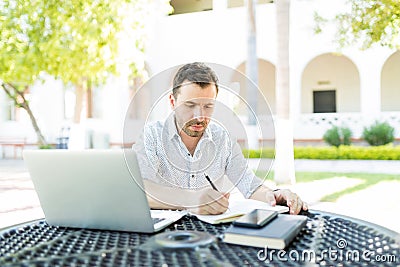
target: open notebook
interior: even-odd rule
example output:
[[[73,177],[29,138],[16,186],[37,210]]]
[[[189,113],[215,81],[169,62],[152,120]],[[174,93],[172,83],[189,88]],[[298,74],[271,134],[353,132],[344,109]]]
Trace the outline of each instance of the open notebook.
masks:
[[[250,199],[236,199],[229,202],[229,209],[225,213],[218,215],[205,215],[191,214],[195,216],[200,220],[212,224],[217,224],[231,222],[248,213],[255,209],[264,209],[277,211],[279,213],[289,212],[289,208],[286,206],[279,206],[281,205],[272,206],[269,204],[261,201]]]

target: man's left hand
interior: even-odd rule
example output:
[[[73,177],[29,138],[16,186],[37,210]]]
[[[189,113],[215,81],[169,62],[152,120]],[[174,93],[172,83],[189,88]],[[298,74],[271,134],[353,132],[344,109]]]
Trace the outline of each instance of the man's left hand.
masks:
[[[299,214],[301,210],[308,210],[308,206],[307,203],[303,202],[297,194],[287,189],[281,189],[274,191],[266,187],[262,186],[254,192],[250,198],[263,201],[268,203],[272,206],[279,205],[288,205],[290,214]]]

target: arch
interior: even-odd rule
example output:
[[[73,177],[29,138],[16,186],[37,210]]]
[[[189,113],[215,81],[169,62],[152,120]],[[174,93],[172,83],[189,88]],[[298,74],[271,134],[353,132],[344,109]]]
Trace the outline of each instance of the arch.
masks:
[[[258,59],[258,86],[261,91],[266,99],[271,109],[272,113],[275,113],[275,92],[276,88],[275,77],[275,66],[270,62],[266,60],[262,59]],[[236,82],[239,83],[240,89],[239,94],[245,99],[247,99],[246,81],[242,79],[235,74],[232,78],[232,83]],[[246,73],[246,62],[244,61],[237,66],[236,70],[244,74]],[[260,98],[259,103],[264,103]],[[239,106],[238,109],[244,108]]]
[[[382,68],[381,75],[381,111],[400,111],[400,51],[396,51],[387,59]]]
[[[331,112],[343,113],[344,112],[360,112],[360,76],[356,65],[346,56],[333,53],[326,53],[315,57],[308,63],[304,69],[301,80],[301,113],[314,113],[317,103],[314,102],[314,96],[321,91],[329,91],[334,92],[332,97],[335,97],[335,111]]]
[[[194,0],[171,0],[170,3],[174,10],[172,14],[171,15],[189,13],[203,11],[212,10],[213,6],[212,0],[206,0],[202,1]]]

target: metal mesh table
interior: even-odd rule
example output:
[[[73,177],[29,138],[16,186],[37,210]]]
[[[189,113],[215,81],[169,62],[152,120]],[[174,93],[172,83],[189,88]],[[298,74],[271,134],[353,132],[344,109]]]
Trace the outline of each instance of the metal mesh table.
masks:
[[[400,266],[399,234],[382,227],[363,221],[330,213],[315,211],[311,211],[303,214],[308,216],[307,224],[291,244],[286,249],[281,251],[234,245],[223,243],[221,237],[229,224],[215,225],[204,223],[191,216],[186,216],[164,231],[185,230],[190,230],[207,232],[218,237],[211,245],[192,249],[147,249],[146,244],[156,234],[143,234],[126,232],[67,228],[49,226],[44,220],[40,220],[20,225],[0,231],[0,266],[164,266],[306,266]]]

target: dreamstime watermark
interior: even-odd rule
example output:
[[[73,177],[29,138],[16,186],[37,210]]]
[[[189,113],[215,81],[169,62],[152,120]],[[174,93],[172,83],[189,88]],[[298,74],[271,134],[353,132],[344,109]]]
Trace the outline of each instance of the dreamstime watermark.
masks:
[[[359,250],[357,249],[349,249],[347,241],[341,237],[336,243],[336,248],[330,247],[321,251],[317,251],[312,249],[306,249],[301,251],[295,250],[288,250],[290,251],[270,249],[266,246],[262,249],[258,251],[257,256],[258,260],[262,261],[271,262],[275,260],[285,262],[287,261],[292,262],[320,262],[322,261],[339,262],[396,262],[397,260],[396,255],[378,253],[374,251],[366,249]]]

